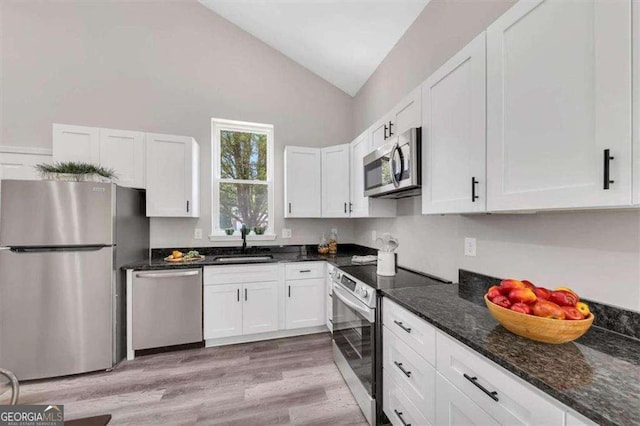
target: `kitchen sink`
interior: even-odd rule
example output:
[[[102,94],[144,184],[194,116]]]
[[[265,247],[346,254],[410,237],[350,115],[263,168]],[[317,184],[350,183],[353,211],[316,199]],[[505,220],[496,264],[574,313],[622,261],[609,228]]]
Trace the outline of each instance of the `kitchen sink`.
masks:
[[[274,256],[270,255],[228,255],[224,256],[216,256],[213,260],[216,262],[224,263],[243,262],[258,262],[272,260]]]

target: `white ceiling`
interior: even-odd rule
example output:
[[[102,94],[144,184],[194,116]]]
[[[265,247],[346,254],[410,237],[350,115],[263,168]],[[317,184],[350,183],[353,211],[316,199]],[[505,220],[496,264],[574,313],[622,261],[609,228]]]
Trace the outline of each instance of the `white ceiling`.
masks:
[[[202,4],[328,81],[350,95],[354,96],[430,0],[199,0]]]

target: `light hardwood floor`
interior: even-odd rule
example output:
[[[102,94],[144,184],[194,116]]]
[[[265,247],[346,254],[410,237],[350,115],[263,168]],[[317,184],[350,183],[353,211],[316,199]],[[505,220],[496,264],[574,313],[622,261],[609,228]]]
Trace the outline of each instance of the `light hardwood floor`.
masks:
[[[81,375],[60,379],[26,383],[21,386],[20,404],[64,403],[66,420],[108,413],[113,415],[111,425],[173,425],[214,424],[257,425],[286,424],[341,425],[367,425],[364,418],[332,359],[330,336],[326,333],[216,348],[202,348],[144,356],[131,361],[124,361],[112,371]]]

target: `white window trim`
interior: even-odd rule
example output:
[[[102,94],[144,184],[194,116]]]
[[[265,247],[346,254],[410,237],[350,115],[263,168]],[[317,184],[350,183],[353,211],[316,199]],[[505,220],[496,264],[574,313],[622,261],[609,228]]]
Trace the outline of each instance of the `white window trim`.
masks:
[[[220,168],[220,130],[229,130],[242,132],[263,133],[267,134],[267,179],[266,183],[268,192],[268,224],[264,235],[251,234],[247,236],[247,241],[262,241],[275,240],[277,235],[275,227],[274,176],[274,129],[273,125],[223,119],[212,118],[212,157],[211,179],[212,185],[212,196],[211,200],[212,212],[211,232],[209,236],[209,241],[241,241],[241,236],[236,233],[230,236],[226,235],[223,230],[219,228],[219,184],[226,182],[243,182],[240,180],[222,179]],[[258,181],[245,181],[249,183]]]

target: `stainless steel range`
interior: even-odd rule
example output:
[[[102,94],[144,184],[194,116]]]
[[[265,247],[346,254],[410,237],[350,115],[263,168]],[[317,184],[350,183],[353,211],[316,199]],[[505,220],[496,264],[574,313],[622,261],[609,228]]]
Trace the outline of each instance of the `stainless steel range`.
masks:
[[[333,273],[333,347],[334,361],[358,403],[368,422],[372,425],[376,423],[376,326],[376,315],[377,293],[375,289],[336,268]]]

